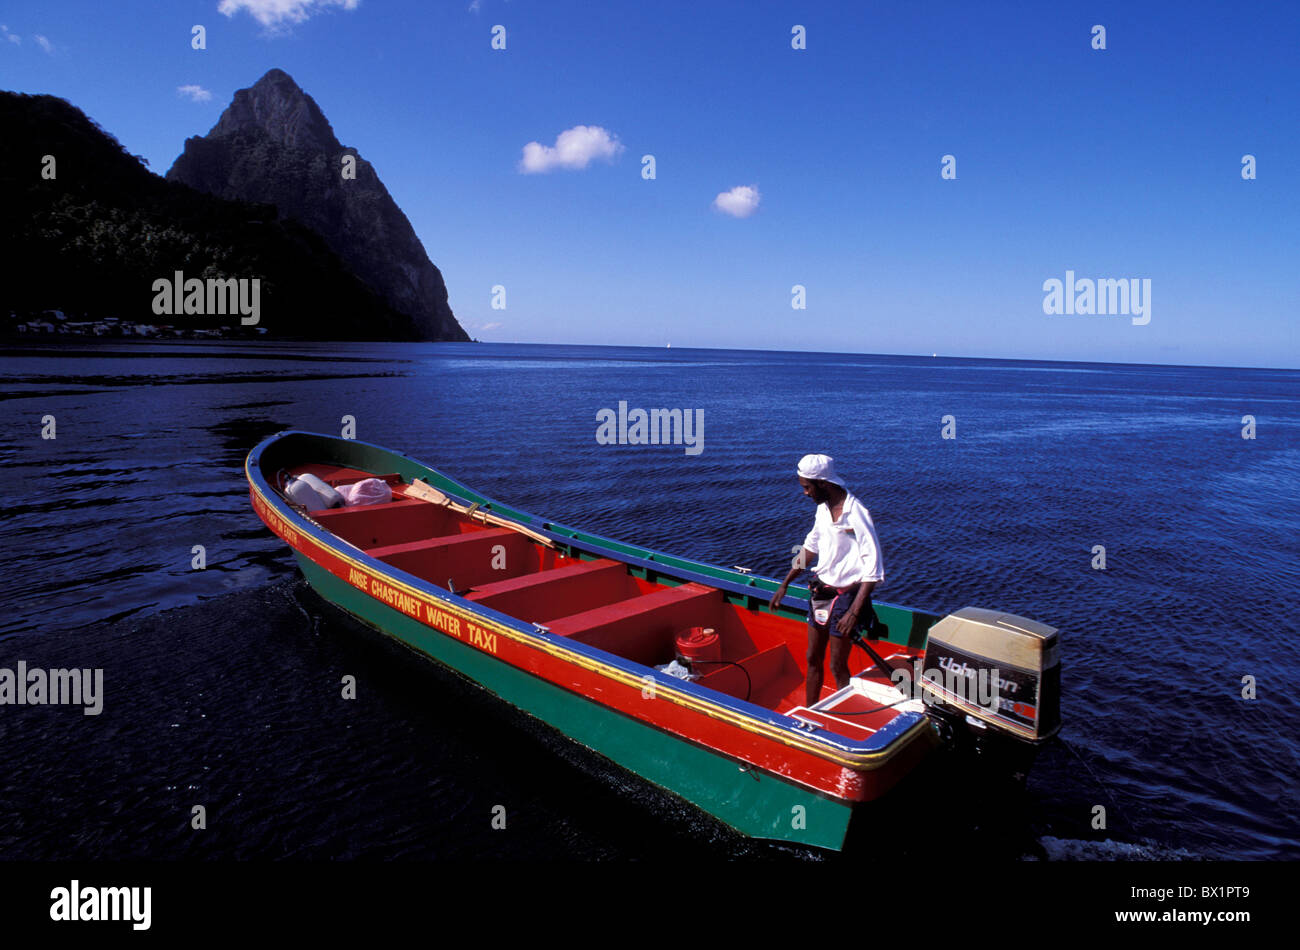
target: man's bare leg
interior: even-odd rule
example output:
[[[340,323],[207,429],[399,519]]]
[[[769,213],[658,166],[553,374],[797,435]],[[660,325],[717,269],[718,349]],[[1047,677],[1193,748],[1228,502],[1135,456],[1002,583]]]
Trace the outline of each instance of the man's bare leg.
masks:
[[[850,674],[848,664],[852,647],[852,641],[846,636],[830,638],[830,647],[831,669],[838,688],[842,689],[850,684]]]
[[[818,701],[823,683],[823,672],[827,643],[830,638],[827,626],[809,626],[809,645],[808,646],[805,697],[805,705],[810,707]]]

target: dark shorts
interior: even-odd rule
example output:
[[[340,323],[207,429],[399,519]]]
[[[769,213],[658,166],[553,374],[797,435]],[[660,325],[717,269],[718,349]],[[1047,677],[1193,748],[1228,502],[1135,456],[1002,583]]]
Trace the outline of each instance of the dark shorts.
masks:
[[[839,622],[854,602],[859,585],[855,584],[840,590],[824,585],[815,580],[810,587],[809,615],[808,620],[810,632],[815,628],[826,627],[830,636],[838,638],[843,636],[837,629]],[[868,630],[874,618],[874,613],[870,593],[864,600],[857,620],[857,631],[862,633]],[[826,623],[817,623],[819,611],[826,611]]]

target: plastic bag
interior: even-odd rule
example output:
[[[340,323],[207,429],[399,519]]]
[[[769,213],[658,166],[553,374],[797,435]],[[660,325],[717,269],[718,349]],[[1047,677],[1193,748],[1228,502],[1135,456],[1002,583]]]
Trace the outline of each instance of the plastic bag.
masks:
[[[391,502],[393,497],[390,486],[383,480],[375,478],[368,478],[350,485],[340,487],[339,492],[348,506],[380,504]]]
[[[655,669],[670,675],[689,681],[693,681],[699,678],[699,674],[694,674],[691,670],[674,659],[674,660],[662,665],[656,665]]]

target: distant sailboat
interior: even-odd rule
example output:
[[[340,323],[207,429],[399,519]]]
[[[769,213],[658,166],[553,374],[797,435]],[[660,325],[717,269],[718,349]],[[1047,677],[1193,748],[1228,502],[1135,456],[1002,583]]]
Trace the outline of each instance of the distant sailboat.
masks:
[[[666,348],[671,348],[671,342],[669,342],[666,344]]]

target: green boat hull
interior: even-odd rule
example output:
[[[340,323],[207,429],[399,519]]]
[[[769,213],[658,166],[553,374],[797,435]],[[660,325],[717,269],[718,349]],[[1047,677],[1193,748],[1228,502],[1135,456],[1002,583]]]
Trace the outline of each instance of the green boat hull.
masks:
[[[679,738],[550,683],[420,623],[368,596],[298,553],[297,560],[306,579],[323,598],[412,649],[464,675],[506,701],[645,780],[680,797],[745,835],[835,850],[841,849],[853,807],[754,769],[743,770],[739,762]]]

